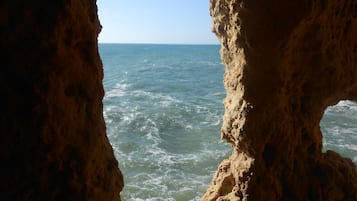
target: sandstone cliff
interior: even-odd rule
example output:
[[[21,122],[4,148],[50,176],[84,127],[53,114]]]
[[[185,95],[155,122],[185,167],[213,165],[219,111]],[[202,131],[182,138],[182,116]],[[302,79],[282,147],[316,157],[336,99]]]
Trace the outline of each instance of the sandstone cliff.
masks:
[[[224,104],[226,110],[221,134],[233,147],[233,155],[221,164],[211,184],[202,200],[357,200],[357,175],[355,165],[348,159],[342,157],[332,151],[321,153],[322,139],[319,123],[325,108],[342,99],[357,100],[357,68],[356,64],[357,0],[306,0],[296,1],[270,0],[211,0],[211,12],[214,22],[214,30],[222,44],[222,59],[227,68],[225,79],[227,94]],[[124,183],[106,135],[102,112],[102,66],[97,50],[97,35],[100,30],[95,1],[36,0],[29,2],[17,0],[5,0],[0,3],[0,38],[1,58],[0,91],[2,98],[0,149],[1,200],[120,200],[119,194]]]
[[[334,104],[343,99],[357,100],[357,0],[340,1],[336,0],[316,1],[304,0],[300,1],[266,0],[251,1],[245,0],[211,0],[211,14],[213,18],[213,29],[222,44],[221,56],[226,68],[224,80],[227,95],[224,101],[225,111],[222,135],[233,147],[233,153],[230,158],[222,162],[207,191],[202,200],[206,201],[211,200],[285,200],[289,201],[308,200],[357,200],[357,177],[356,166],[349,160],[332,151],[322,153],[322,136],[319,125],[320,120],[326,107]]]
[[[105,126],[102,113],[102,100],[103,94],[102,81],[103,75],[101,62],[97,49],[97,36],[100,30],[100,26],[97,16],[96,1],[73,1],[57,0],[53,1],[39,0],[30,1],[14,0],[5,0],[0,3],[0,36],[1,62],[0,85],[1,103],[2,107],[0,125],[1,136],[0,141],[0,179],[0,200],[14,201],[21,200],[44,200],[48,201],[73,200],[88,200],[99,201],[120,200],[119,193],[123,185],[122,177],[112,150],[105,133]]]

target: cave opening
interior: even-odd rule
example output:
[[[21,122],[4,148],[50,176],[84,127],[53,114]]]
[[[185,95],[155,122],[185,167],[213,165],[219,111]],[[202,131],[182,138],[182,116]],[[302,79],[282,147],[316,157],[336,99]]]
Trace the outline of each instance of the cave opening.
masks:
[[[217,130],[211,132],[208,125],[218,126],[221,115],[218,108],[221,104],[222,91],[206,93],[212,86],[222,88],[221,78],[222,68],[216,46],[179,46],[188,59],[179,62],[177,53],[169,45],[137,46],[142,51],[131,51],[131,55],[114,53],[113,49],[133,50],[133,46],[100,45],[106,79],[102,84],[103,70],[98,53],[97,35],[100,27],[96,14],[96,1],[34,1],[30,3],[17,0],[11,0],[0,3],[2,33],[1,42],[3,70],[0,77],[3,99],[1,148],[2,200],[120,200],[119,195],[123,185],[120,171],[106,135],[107,130],[116,154],[127,158],[118,157],[126,179],[126,188],[132,188],[131,193],[124,189],[123,200],[197,200],[202,193],[191,187],[206,188],[210,177],[208,165],[215,167],[222,151],[219,146],[230,148],[220,143]],[[315,139],[320,140],[319,120],[325,101],[339,98],[344,95],[355,100],[357,91],[355,62],[356,32],[355,9],[349,9],[352,1],[328,1],[328,6],[311,5],[308,1],[295,2],[285,1],[250,1],[243,5],[241,1],[211,0],[216,4],[212,9],[216,32],[222,42],[222,57],[227,65],[226,83],[229,88],[227,104],[227,123],[223,132],[244,129],[241,135],[226,135],[235,143],[246,150],[235,151],[230,159],[223,161],[204,200],[357,200],[356,169],[348,161],[335,154],[315,154],[314,140],[307,151],[301,140],[310,140],[307,129],[312,127]],[[334,134],[351,134],[350,116],[336,119],[344,121]],[[297,100],[305,110],[293,117],[281,115],[295,115],[295,108],[287,108],[290,100]],[[337,104],[344,114],[354,111],[354,106],[347,102]],[[108,127],[106,131],[103,116],[103,83],[106,92],[104,113]],[[113,135],[122,129],[123,124],[127,126],[127,136]],[[197,53],[213,48],[215,57]],[[138,52],[148,51],[153,58],[142,58]],[[351,136],[342,144],[353,145],[355,138]],[[205,73],[220,75],[218,80],[205,76]],[[182,121],[179,117],[185,115],[191,115],[190,120]],[[307,117],[310,111],[318,111],[311,119]],[[280,139],[287,143],[272,147]],[[228,185],[217,189],[214,185],[221,183]],[[170,131],[195,131],[184,133],[174,132],[167,136]],[[158,47],[163,54],[152,54]],[[169,86],[165,93],[159,86]],[[196,100],[209,105],[195,105]],[[132,178],[137,179],[135,184],[127,181]],[[165,60],[176,61],[166,66]],[[240,89],[247,91],[243,99]],[[196,47],[201,51],[186,51]],[[258,157],[250,157],[250,153],[256,153]],[[133,154],[125,154],[124,150],[129,150]],[[142,171],[148,169],[155,171],[150,173]],[[184,147],[182,142],[193,145]],[[253,106],[244,100],[252,100]],[[248,69],[241,72],[237,67]],[[206,144],[203,139],[215,144]],[[316,178],[310,173],[319,173]],[[181,97],[174,92],[181,91]],[[210,132],[215,139],[208,137]],[[326,146],[331,142],[327,138]],[[334,125],[327,121],[326,125]]]
[[[140,42],[135,43],[111,42],[101,39],[99,43],[99,51],[103,63],[104,73],[103,85],[105,92],[103,103],[103,113],[106,124],[108,137],[111,143],[123,174],[125,183],[121,196],[123,200],[145,200],[149,199],[168,200],[199,200],[206,189],[218,165],[224,158],[228,158],[231,150],[229,146],[221,140],[219,135],[224,111],[222,101],[225,95],[222,79],[225,70],[219,54],[220,44],[203,44],[199,41],[195,44],[190,43],[170,44],[166,42],[158,41],[151,43]],[[208,5],[209,1],[204,1],[208,4],[205,6],[207,16],[210,20]],[[104,23],[101,31],[110,35]],[[98,16],[103,18],[104,11],[99,9]],[[209,33],[211,28],[207,27]]]
[[[328,107],[325,111],[320,123],[321,130],[323,135],[323,151],[331,150],[335,151],[341,155],[341,156],[351,158],[354,163],[357,164],[357,102],[346,100],[342,100],[335,105]]]

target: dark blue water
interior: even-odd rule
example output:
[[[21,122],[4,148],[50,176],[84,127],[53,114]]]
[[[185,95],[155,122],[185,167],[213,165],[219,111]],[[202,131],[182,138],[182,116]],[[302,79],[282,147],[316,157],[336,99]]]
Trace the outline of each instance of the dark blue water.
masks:
[[[106,93],[104,99],[104,115],[107,127],[107,133],[118,159],[125,178],[125,187],[122,193],[122,200],[129,201],[180,201],[199,200],[207,187],[219,163],[230,155],[230,146],[220,140],[220,129],[222,121],[223,111],[222,101],[225,95],[223,84],[224,67],[220,60],[219,52],[220,46],[216,45],[146,45],[100,44],[99,48],[101,57],[103,61],[105,77],[103,82]],[[357,162],[357,105],[350,101],[343,101],[335,106],[327,109],[321,123],[321,129],[324,135],[324,150],[332,149]]]

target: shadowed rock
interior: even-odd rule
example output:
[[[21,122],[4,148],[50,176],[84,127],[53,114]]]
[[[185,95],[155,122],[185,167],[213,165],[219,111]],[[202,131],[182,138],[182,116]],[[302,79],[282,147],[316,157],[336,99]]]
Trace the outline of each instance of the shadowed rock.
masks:
[[[33,1],[5,0],[0,3],[0,41],[1,57],[0,92],[2,96],[2,105],[0,125],[1,134],[0,143],[0,173],[1,177],[0,190],[0,200],[16,201],[21,200],[46,200],[50,201],[71,200],[91,200],[95,201],[120,200],[119,193],[123,185],[123,180],[111,147],[106,136],[102,108],[103,89],[102,85],[103,71],[97,48],[97,36],[100,30],[100,26],[97,16],[96,1],[73,1],[57,0],[53,1],[37,0]]]

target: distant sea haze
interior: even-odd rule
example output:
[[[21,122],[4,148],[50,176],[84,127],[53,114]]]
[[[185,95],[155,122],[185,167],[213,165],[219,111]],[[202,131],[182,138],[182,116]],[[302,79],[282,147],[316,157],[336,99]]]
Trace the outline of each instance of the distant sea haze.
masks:
[[[122,200],[131,201],[195,201],[200,199],[212,178],[215,171],[222,160],[229,157],[231,150],[230,145],[220,139],[220,130],[224,110],[221,102],[225,96],[223,84],[224,67],[221,62],[219,53],[220,45],[179,45],[127,44],[99,44],[99,50],[104,66],[104,86],[105,90],[104,105],[104,115],[106,123],[108,136],[113,147],[125,180],[125,186],[122,193]],[[322,130],[325,134],[324,143],[324,149],[334,149],[357,162],[357,104],[345,100],[333,108],[328,109],[321,123]]]

